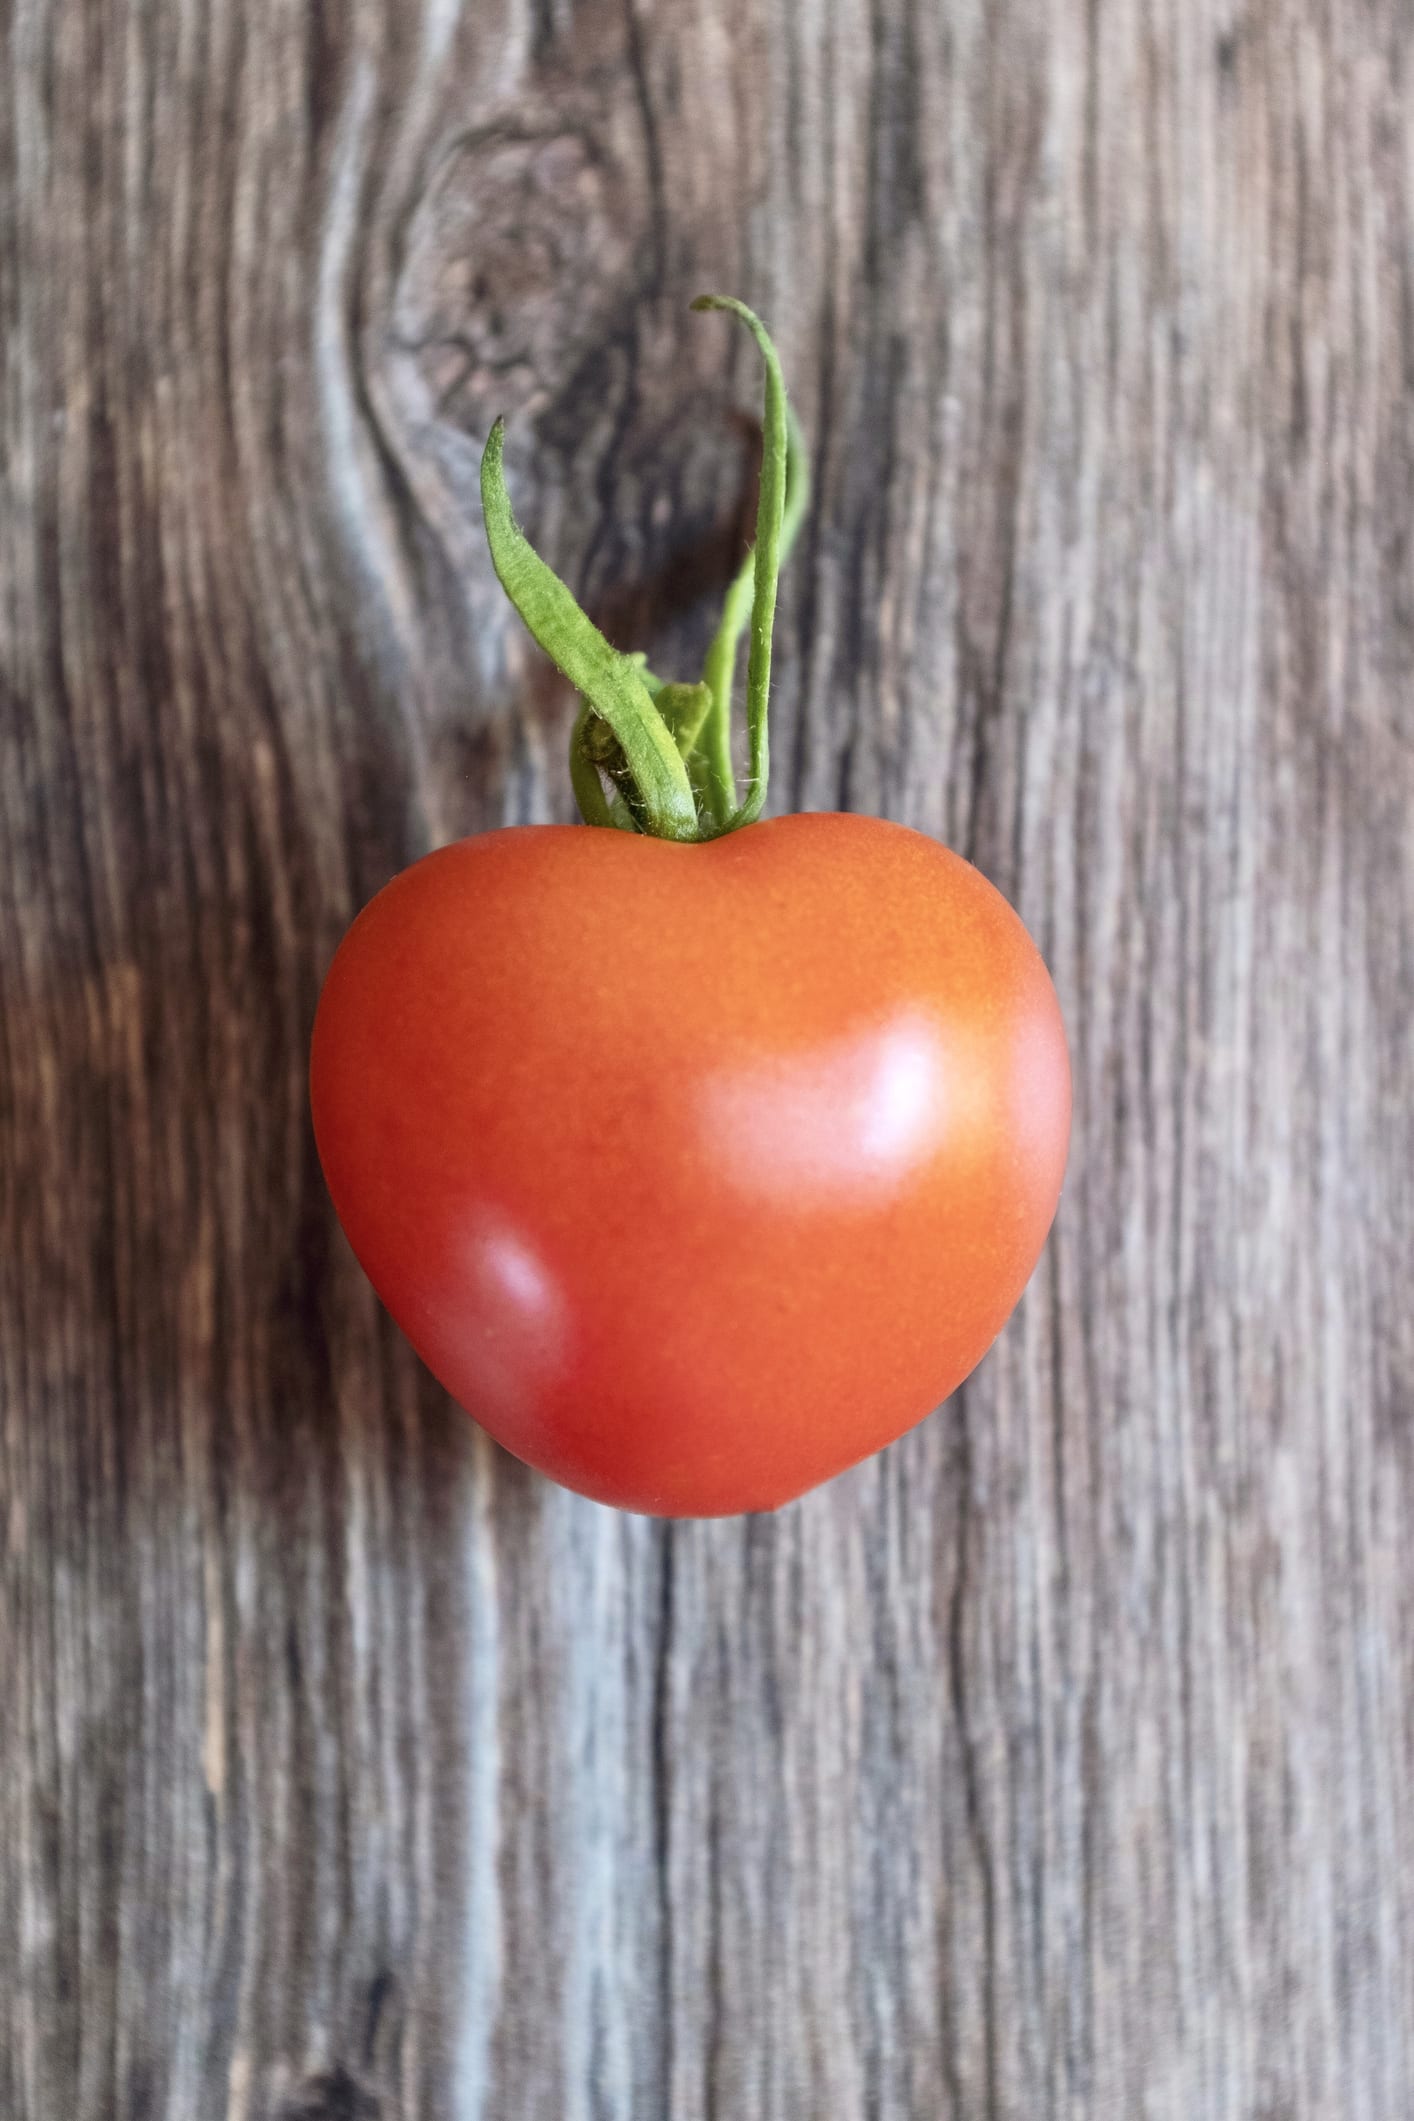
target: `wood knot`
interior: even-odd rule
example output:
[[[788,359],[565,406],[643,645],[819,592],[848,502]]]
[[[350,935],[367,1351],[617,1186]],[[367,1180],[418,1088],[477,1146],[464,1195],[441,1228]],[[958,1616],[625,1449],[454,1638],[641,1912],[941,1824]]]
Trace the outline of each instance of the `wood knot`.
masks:
[[[518,112],[460,135],[444,150],[410,219],[393,303],[393,346],[414,363],[436,416],[481,437],[497,414],[535,409],[553,397],[631,299],[642,232],[642,196],[604,143],[597,125],[562,112]]]
[[[272,2116],[272,2121],[383,2121],[384,2111],[382,2098],[340,2065],[331,2070],[310,2076],[282,2101]]]

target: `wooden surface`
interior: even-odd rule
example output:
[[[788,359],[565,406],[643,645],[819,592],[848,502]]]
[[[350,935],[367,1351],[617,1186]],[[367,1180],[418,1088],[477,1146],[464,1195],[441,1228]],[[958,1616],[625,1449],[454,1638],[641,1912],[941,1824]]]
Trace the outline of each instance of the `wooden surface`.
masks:
[[[1414,370],[1414,20],[1398,0],[621,0],[7,0],[0,95],[0,1391],[0,2114],[8,2121],[1038,2120],[1373,2121],[1414,2111]],[[566,697],[501,610],[482,542],[474,469],[490,416],[507,411],[517,506],[543,547],[620,639],[687,673],[750,511],[756,374],[726,323],[685,312],[701,285],[740,291],[773,323],[812,445],[817,493],[777,633],[777,803],[878,809],[948,838],[1015,899],[1050,960],[1074,1040],[1074,1160],[1053,1243],[1003,1342],[950,1406],[883,1457],[775,1519],[664,1528],[558,1494],[477,1438],[382,1319],[331,1218],[306,1120],[304,1054],[320,976],[351,913],[396,867],[444,836],[566,812]]]

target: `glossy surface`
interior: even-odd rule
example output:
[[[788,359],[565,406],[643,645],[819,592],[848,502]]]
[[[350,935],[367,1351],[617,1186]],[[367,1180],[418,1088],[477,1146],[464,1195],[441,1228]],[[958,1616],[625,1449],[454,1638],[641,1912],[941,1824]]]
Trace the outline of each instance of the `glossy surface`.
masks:
[[[313,1115],[324,1169],[345,1231],[384,1302],[445,1386],[511,1451],[574,1489],[636,1510],[697,1515],[776,1506],[888,1442],[942,1400],[982,1357],[1013,1308],[1045,1240],[1063,1179],[1071,1104],[1065,1040],[1051,981],[1021,922],[978,871],[923,836],[869,818],[805,814],[766,823],[702,847],[579,827],[504,830],[441,849],[396,878],[354,922],[320,998],[312,1058]]]

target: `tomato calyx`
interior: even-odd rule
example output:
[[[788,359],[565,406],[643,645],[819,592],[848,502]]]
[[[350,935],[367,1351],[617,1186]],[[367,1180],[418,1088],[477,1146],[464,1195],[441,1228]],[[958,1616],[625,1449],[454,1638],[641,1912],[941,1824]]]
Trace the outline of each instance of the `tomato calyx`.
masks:
[[[572,785],[585,823],[681,841],[704,841],[756,822],[764,808],[769,770],[768,700],[778,575],[803,518],[808,496],[807,454],[800,426],[789,406],[776,350],[758,316],[735,298],[705,294],[693,300],[693,310],[725,310],[751,330],[766,365],[762,463],[755,540],[730,588],[698,683],[665,682],[650,672],[643,654],[625,654],[611,645],[524,536],[512,513],[503,470],[504,421],[493,424],[481,462],[481,491],[488,539],[495,572],[529,631],[581,697],[569,747]],[[747,700],[748,778],[745,796],[738,802],[732,755],[732,691],[742,635],[749,629]]]

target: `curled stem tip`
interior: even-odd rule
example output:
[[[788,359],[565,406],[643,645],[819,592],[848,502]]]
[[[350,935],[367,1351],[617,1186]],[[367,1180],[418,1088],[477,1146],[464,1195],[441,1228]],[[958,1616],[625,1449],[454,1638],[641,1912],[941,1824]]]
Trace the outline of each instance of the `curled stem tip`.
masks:
[[[720,621],[704,666],[704,681],[711,695],[711,705],[701,741],[703,791],[717,826],[724,829],[737,808],[731,744],[731,699],[740,639],[751,613],[755,580],[755,548],[754,544],[728,588]],[[787,442],[786,495],[780,535],[779,565],[784,566],[793,547],[806,510],[809,493],[808,450],[795,410],[786,402]]]
[[[733,315],[751,331],[765,364],[766,377],[761,470],[752,577],[747,685],[748,785],[745,800],[727,822],[732,828],[755,821],[764,806],[769,768],[768,704],[772,653],[772,633],[781,560],[787,484],[788,426],[786,394],[778,356],[763,323],[748,306],[733,298],[704,293],[693,300],[693,310],[721,310]]]

